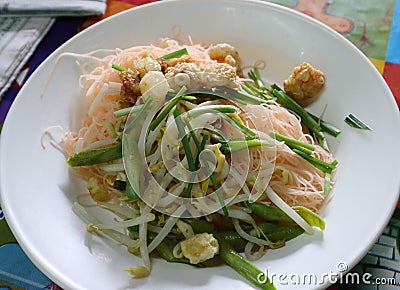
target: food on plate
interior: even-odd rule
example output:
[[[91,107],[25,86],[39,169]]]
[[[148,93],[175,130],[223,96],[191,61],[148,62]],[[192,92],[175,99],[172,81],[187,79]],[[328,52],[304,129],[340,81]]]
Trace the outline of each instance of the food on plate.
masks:
[[[305,107],[315,101],[319,96],[325,84],[325,77],[323,73],[319,70],[314,68],[309,63],[303,62],[300,66],[296,67],[288,79],[283,82],[284,89],[286,93],[294,99],[298,103]]]
[[[266,279],[259,279],[263,273],[248,261],[260,259],[268,249],[280,248],[288,241],[304,233],[312,234],[316,227],[323,231],[326,225],[317,212],[330,200],[337,163],[327,144],[325,133],[337,136],[340,130],[304,109],[296,93],[299,88],[304,95],[301,100],[314,100],[326,79],[323,74],[306,63],[296,68],[290,80],[284,83],[284,90],[275,84],[266,87],[260,76],[259,68],[245,65],[238,50],[230,44],[222,43],[205,46],[191,43],[186,45],[172,39],[162,39],[158,45],[137,46],[126,49],[103,50],[77,57],[84,60],[79,84],[82,88],[86,114],[79,131],[66,133],[58,145],[68,158],[67,162],[79,176],[86,180],[88,192],[96,205],[113,213],[116,219],[104,221],[91,214],[88,208],[78,202],[74,203],[73,210],[88,224],[87,230],[126,246],[129,252],[142,258],[142,264],[126,270],[135,277],[146,277],[151,271],[151,253],[169,262],[190,264],[199,267],[206,267],[210,261],[219,257],[249,281],[260,288],[273,289],[273,285]]]

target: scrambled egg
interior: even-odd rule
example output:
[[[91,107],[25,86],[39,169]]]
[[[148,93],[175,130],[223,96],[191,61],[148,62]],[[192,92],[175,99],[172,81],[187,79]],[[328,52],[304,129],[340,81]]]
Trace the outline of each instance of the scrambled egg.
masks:
[[[181,246],[182,254],[189,260],[191,264],[197,264],[205,261],[214,257],[219,251],[219,245],[217,241],[212,234],[206,233],[199,233],[201,234],[196,234],[186,239],[181,242]]]
[[[107,201],[110,199],[110,196],[107,189],[106,189],[96,178],[92,177],[88,179],[87,187],[92,198],[94,200],[98,202],[102,202]]]

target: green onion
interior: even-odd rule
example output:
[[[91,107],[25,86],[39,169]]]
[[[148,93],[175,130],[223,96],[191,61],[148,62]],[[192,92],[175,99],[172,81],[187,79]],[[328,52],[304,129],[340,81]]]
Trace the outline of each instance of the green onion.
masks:
[[[258,88],[263,91],[267,90],[268,91],[267,87],[264,84],[261,79],[258,68],[256,66],[253,70],[249,71],[248,75],[254,82],[257,88]]]
[[[327,144],[326,139],[319,124],[313,118],[309,116],[308,112],[299,104],[289,96],[281,89],[277,85],[273,84],[272,86],[272,93],[276,98],[282,102],[287,109],[291,110],[300,116],[302,123],[310,129],[314,134],[318,140],[318,141],[325,150],[329,152],[329,148]]]
[[[233,101],[236,101],[243,104],[262,104],[267,102],[263,99],[256,96],[252,94],[249,94],[246,92],[226,87],[218,87],[212,92],[217,93],[219,93],[219,95],[226,99]]]
[[[330,190],[331,177],[331,173],[330,172],[326,172],[325,174],[324,181],[324,194],[327,195],[329,194]]]
[[[200,143],[190,123],[186,117],[184,120],[187,127],[188,127],[189,131],[190,134],[195,144],[197,149],[198,149],[198,151],[197,155],[199,155],[200,151],[199,148],[200,150]],[[206,136],[203,136],[203,140],[204,138]],[[197,169],[197,166],[196,167]]]
[[[249,77],[253,80],[256,85],[256,87],[262,91],[267,91],[271,93],[284,104],[287,109],[291,110],[300,116],[301,120],[315,135],[321,145],[325,150],[329,152],[329,148],[325,137],[322,131],[323,131],[335,137],[336,137],[340,134],[340,130],[331,124],[322,120],[308,112],[274,83],[269,90],[263,83],[260,77],[259,70],[255,68],[249,72]]]
[[[149,129],[152,131],[156,128],[169,113],[176,104],[182,99],[183,95],[186,91],[186,87],[183,86],[180,90],[169,102],[161,111],[157,116],[155,120],[150,123]]]
[[[189,260],[186,258],[178,258],[174,256],[173,251],[174,248],[177,243],[178,242],[167,237],[165,237],[160,244],[156,247],[155,251],[159,256],[165,260],[170,263],[179,263],[190,264]],[[139,239],[139,227],[137,226],[133,226],[128,228],[130,236],[131,236],[136,239]],[[156,238],[156,234],[152,232],[148,231],[147,236],[148,242],[152,241]],[[202,267],[204,266],[201,264],[197,264],[193,266]]]
[[[276,221],[285,223],[292,222],[292,219],[284,212],[279,208],[273,205],[269,205],[255,202],[253,203],[249,202],[245,204],[251,209],[251,210],[253,214],[266,220],[267,221]]]
[[[186,48],[182,48],[182,49],[172,52],[161,57],[157,58],[157,60],[163,59],[166,60],[170,60],[176,58],[178,58],[184,55],[187,55],[188,53],[188,52]]]
[[[315,166],[322,171],[326,173],[328,172],[329,173],[336,168],[336,166],[338,162],[335,160],[334,162],[330,163],[325,162],[321,160],[303,152],[297,149],[293,148],[292,151],[298,154],[311,163]]]
[[[124,165],[126,170],[127,180],[130,177],[129,183],[135,193],[140,193],[140,181],[142,168],[143,161],[140,155],[139,147],[136,138],[132,134],[128,134],[124,133],[123,143],[123,148],[124,152],[128,152],[129,153],[124,155]]]
[[[227,114],[236,112],[236,107],[232,105],[209,105],[205,106],[199,107],[194,108],[188,112],[188,115],[192,116],[190,117],[195,117],[201,115],[205,113],[214,113],[218,112]]]
[[[220,187],[219,187],[213,174],[211,173],[211,175],[209,177],[210,180],[216,193],[218,199],[222,207],[223,212],[225,216],[229,216],[227,215],[229,214],[224,201],[220,193]],[[207,162],[203,163],[205,164],[208,174],[209,172],[210,174],[211,170]]]
[[[119,144],[109,146],[104,148],[92,149],[79,152],[71,156],[67,160],[67,164],[73,167],[81,166],[85,166],[97,164],[106,162],[111,161],[122,158],[122,143],[117,143]]]
[[[195,162],[193,155],[185,130],[183,122],[180,114],[179,109],[176,105],[173,114],[177,127],[180,138],[181,138],[186,157],[187,157],[188,166],[190,171],[196,171]]]
[[[116,64],[112,64],[112,68],[117,70],[121,72],[126,71],[127,71],[127,69]]]
[[[251,138],[255,138],[256,136],[256,134],[250,129],[245,126],[237,120],[228,115],[224,114],[219,114],[222,118],[230,124],[238,129],[243,133],[249,137]]]
[[[152,98],[148,98],[134,117],[132,121],[128,120],[130,123],[125,125],[125,133],[129,133],[131,129],[135,127],[138,123],[144,120],[144,116],[152,101]]]
[[[291,110],[300,116],[301,120],[309,129],[315,133],[321,132],[321,128],[317,122],[312,118],[311,118],[301,105],[299,104],[278,87],[276,85],[272,85],[273,89],[272,90],[273,95],[277,97],[280,101],[282,101],[287,109]]]
[[[326,226],[325,221],[319,215],[307,208],[303,206],[292,206],[292,209],[296,211],[310,226],[317,227],[321,230],[324,231]]]
[[[115,129],[112,123],[111,122],[107,122],[105,123],[105,127],[107,131],[107,132],[112,138],[116,138],[117,136]]]
[[[193,109],[188,112],[188,116],[194,117],[203,114],[208,113],[212,113],[216,114],[222,118],[230,124],[238,129],[243,133],[249,137],[252,138],[256,137],[256,134],[251,130],[242,124],[236,119],[227,114],[230,114],[236,112],[236,107],[235,107],[231,105],[208,105],[210,106],[198,107]]]
[[[220,232],[214,231],[213,234],[218,241],[220,250],[219,254],[224,261],[232,268],[241,275],[248,281],[260,289],[264,289],[268,290],[272,289],[276,289],[267,276],[266,273],[264,273],[252,264],[246,259],[237,253],[225,238]]]
[[[197,150],[197,154],[194,162],[195,164],[194,168],[195,167],[197,170],[199,163],[199,157],[202,150],[204,149],[206,140],[207,140],[207,136],[203,136],[203,138],[202,143],[200,143],[192,127],[191,126],[189,121],[185,118],[184,120],[189,130],[191,136],[196,146]],[[190,197],[190,194],[192,190],[194,184],[193,183],[194,176],[192,174],[186,191],[185,197]],[[204,145],[203,143],[204,141]]]
[[[185,95],[181,98],[184,100],[189,101],[195,101],[198,99],[194,96]]]
[[[227,139],[225,137],[222,133],[213,131],[210,130],[210,140],[213,142],[218,143],[222,143],[226,142]]]
[[[245,82],[243,86],[242,84],[241,87],[246,93],[250,94],[254,94],[255,91],[258,92],[262,91],[260,90],[257,88],[256,88],[248,82]],[[250,87],[251,85],[254,89],[253,91]]]
[[[202,89],[191,94],[200,97],[214,99],[221,98],[239,103],[244,105],[251,104],[262,104],[266,102],[265,100],[254,95],[244,91],[240,91],[233,89],[225,87],[218,87],[211,90]]]
[[[242,87],[246,92],[250,94],[254,94],[254,93],[259,95],[264,98],[263,99],[267,100],[271,100],[275,99],[275,98],[269,95],[262,90],[256,87],[250,83],[248,82],[244,82],[244,86],[243,84]]]
[[[227,141],[223,143],[222,144],[220,148],[221,152],[225,154],[229,154],[252,147],[265,146],[272,146],[276,145],[270,142],[270,141],[259,139],[252,139],[248,140],[241,138],[237,139],[232,139]]]
[[[130,183],[128,179],[127,178],[126,183],[125,196],[131,201],[137,201],[139,198],[139,196],[135,191]]]
[[[293,147],[297,148],[301,150],[303,148],[309,150],[307,151],[311,151],[315,150],[315,147],[313,145],[299,141],[295,139],[282,135],[277,132],[273,131],[271,131],[270,130],[269,135],[279,141],[285,142],[289,147]]]
[[[143,105],[137,105],[130,107],[121,109],[114,112],[114,116],[118,118],[122,117],[123,116],[127,115],[132,112],[133,113],[140,111],[142,109]]]
[[[246,85],[254,91],[259,93],[261,92],[268,91],[272,91],[266,87],[263,83],[260,77],[259,70],[255,68],[248,73],[249,77],[253,80],[256,85],[256,87],[255,87],[248,83]],[[337,137],[340,133],[340,129],[337,128],[331,124],[322,120],[318,117],[313,115],[310,113],[306,111],[310,117],[317,121],[323,131],[335,137]],[[281,90],[278,86],[274,85],[271,86],[276,89]]]
[[[208,135],[203,135],[202,140],[198,147],[197,146],[198,150],[198,151],[195,162],[196,164],[196,168],[197,168],[200,162],[200,153],[204,150],[206,143],[208,139]],[[199,139],[195,138],[197,142],[199,141],[197,140]]]
[[[322,147],[324,149],[328,152],[330,152],[328,144],[326,139],[322,131],[318,132],[314,132],[314,134],[317,139],[319,143]]]
[[[309,112],[307,112],[311,118],[318,122],[322,130],[327,133],[334,137],[337,137],[341,132],[341,130],[330,123],[325,121]]]
[[[219,188],[214,176],[213,175],[207,161],[204,164],[206,168],[208,174],[210,174],[209,178],[217,195],[217,197],[222,207],[223,212],[225,216],[228,216],[228,211],[226,207],[225,203],[220,193],[220,188]],[[186,122],[191,133],[193,140],[196,145],[198,151],[197,154],[195,162],[196,168],[198,167],[200,159],[200,153],[204,150],[208,136],[204,134],[201,143],[199,141],[197,137],[194,133],[192,128],[189,122],[186,119]],[[191,184],[189,184],[188,189],[190,185]]]
[[[354,128],[364,130],[372,130],[371,128],[359,119],[354,115],[350,113],[344,120],[348,125]]]

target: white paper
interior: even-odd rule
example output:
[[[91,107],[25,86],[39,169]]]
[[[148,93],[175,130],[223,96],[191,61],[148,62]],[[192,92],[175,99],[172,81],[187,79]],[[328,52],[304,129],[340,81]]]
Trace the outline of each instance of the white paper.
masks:
[[[28,18],[14,17],[10,17],[6,18],[0,18],[0,98],[9,87],[28,59],[32,54],[40,41],[54,22],[54,19],[41,17]]]
[[[107,0],[0,0],[0,17],[15,16],[43,16],[47,17],[64,16],[74,16],[97,15],[104,14],[107,6]]]

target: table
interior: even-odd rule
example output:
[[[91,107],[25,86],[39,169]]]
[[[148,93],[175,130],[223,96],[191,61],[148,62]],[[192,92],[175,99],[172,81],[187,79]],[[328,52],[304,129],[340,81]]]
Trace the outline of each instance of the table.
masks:
[[[320,20],[342,34],[364,52],[383,76],[395,96],[396,102],[400,107],[400,0],[360,0],[356,1],[340,0],[277,0],[269,1],[287,6]],[[24,82],[47,56],[58,47],[77,33],[98,21],[111,15],[138,5],[154,2],[149,0],[109,0],[105,16],[87,17],[62,17],[56,18],[55,22],[21,72],[20,76],[6,93],[0,103],[0,125],[4,120],[8,110]],[[0,290],[11,289],[61,289],[38,270],[30,261],[20,247],[9,229],[0,207]],[[360,289],[399,289],[393,285],[393,278],[400,284],[400,255],[399,251],[400,219],[400,202],[393,216],[382,235],[368,253],[351,272],[371,273],[375,278],[380,278],[383,285],[359,285]],[[355,285],[347,286],[339,283],[330,287],[330,289],[355,289]]]

